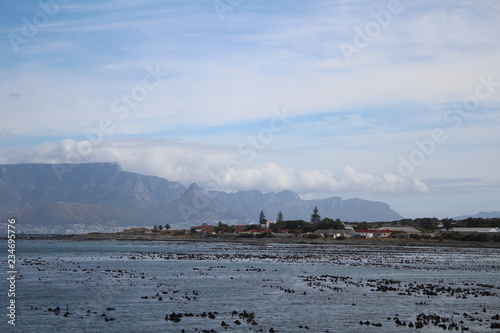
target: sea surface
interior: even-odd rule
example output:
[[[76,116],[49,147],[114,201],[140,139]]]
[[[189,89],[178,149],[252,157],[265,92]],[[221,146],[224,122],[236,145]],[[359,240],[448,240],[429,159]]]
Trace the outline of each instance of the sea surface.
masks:
[[[500,249],[488,249],[335,245],[288,244],[175,242],[24,240],[16,240],[16,326],[8,325],[8,319],[7,242],[1,241],[3,251],[1,289],[3,311],[0,332],[291,332],[441,332],[445,331],[500,332],[495,326],[500,320]]]

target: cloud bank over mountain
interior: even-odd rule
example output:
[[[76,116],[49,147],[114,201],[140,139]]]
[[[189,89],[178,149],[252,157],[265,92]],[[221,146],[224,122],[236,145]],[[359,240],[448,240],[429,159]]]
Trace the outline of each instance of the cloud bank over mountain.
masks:
[[[236,159],[234,147],[179,143],[162,140],[133,139],[121,140],[108,140],[92,148],[92,153],[85,157],[77,153],[79,142],[70,139],[57,143],[46,143],[21,151],[4,149],[1,154],[0,163],[21,163],[25,162],[54,163],[116,161],[128,170],[141,173],[154,175],[178,181],[185,184],[195,182],[208,190],[216,190],[233,191],[259,189],[264,192],[281,191],[289,188],[300,194],[323,192],[395,193],[412,192],[426,193],[427,187],[424,183],[413,177],[406,178],[394,173],[374,174],[360,172],[351,166],[337,172],[312,167],[308,169],[296,169],[281,165],[277,162],[265,162],[259,165],[251,164]]]
[[[4,219],[17,218],[23,225],[48,226],[81,225],[97,227],[122,227],[134,225],[153,225],[169,223],[176,228],[186,228],[203,223],[215,223],[222,221],[239,224],[246,224],[257,221],[260,211],[266,211],[270,218],[282,211],[290,220],[297,219],[309,220],[313,207],[318,207],[325,217],[339,218],[345,221],[388,221],[400,219],[400,215],[383,202],[335,197],[315,200],[303,200],[295,192],[288,190],[279,192],[263,193],[257,189],[230,193],[221,191],[205,191],[193,182],[188,188],[177,182],[173,182],[163,178],[124,171],[117,163],[49,164],[28,164],[0,165],[0,193],[3,199],[0,203],[0,217]]]

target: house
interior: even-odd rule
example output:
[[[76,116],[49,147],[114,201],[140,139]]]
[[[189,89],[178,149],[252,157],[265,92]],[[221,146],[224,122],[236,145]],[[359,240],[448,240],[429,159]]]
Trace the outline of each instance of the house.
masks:
[[[381,230],[355,230],[356,232],[356,236],[362,238],[409,238],[410,234],[406,232],[402,231],[388,230],[383,229]]]
[[[401,227],[397,226],[391,226],[390,229],[391,231],[396,232],[405,232],[411,234],[420,234],[423,233],[419,230],[412,227],[405,226]],[[388,227],[381,227],[376,230],[383,230],[387,228]]]
[[[353,237],[362,238],[374,238],[376,231],[374,230],[354,230],[355,232],[355,236]]]
[[[392,233],[390,237],[393,238],[404,239],[408,239],[410,238],[410,234],[403,231],[398,231],[394,233]]]
[[[235,232],[239,230],[244,230],[246,226],[247,225],[233,225],[229,226],[234,230],[235,230]]]
[[[326,229],[319,229],[314,232],[315,234],[325,238],[333,238],[333,239],[342,237],[347,238],[354,237],[355,233],[353,230],[346,230]]]
[[[377,238],[386,238],[391,237],[391,235],[396,231],[390,230],[374,230],[374,237]]]
[[[215,230],[216,226],[210,225],[206,223],[204,223],[200,226],[195,226],[191,227],[191,231],[192,231],[209,234],[216,234]]]
[[[329,231],[329,229],[319,229],[314,232],[317,235],[324,237],[326,237],[326,236]]]
[[[500,231],[500,229],[498,228],[454,228],[450,231],[455,232],[457,232],[463,234],[468,234],[487,233],[499,233]]]

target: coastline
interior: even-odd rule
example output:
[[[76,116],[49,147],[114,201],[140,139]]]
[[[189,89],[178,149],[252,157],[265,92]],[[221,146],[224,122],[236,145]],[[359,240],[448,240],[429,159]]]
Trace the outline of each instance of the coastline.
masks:
[[[407,247],[443,247],[466,248],[500,248],[500,242],[480,242],[466,241],[444,240],[427,240],[385,238],[355,239],[351,238],[342,240],[334,239],[312,239],[296,237],[283,238],[281,237],[259,238],[247,238],[228,236],[203,236],[199,237],[173,236],[134,235],[112,234],[75,234],[73,235],[53,235],[49,237],[42,235],[31,235],[28,237],[20,237],[20,239],[38,239],[85,241],[94,241],[98,240],[107,241],[155,241],[178,242],[222,242],[252,244],[270,244],[274,243],[283,244],[306,244],[329,245],[376,246]]]

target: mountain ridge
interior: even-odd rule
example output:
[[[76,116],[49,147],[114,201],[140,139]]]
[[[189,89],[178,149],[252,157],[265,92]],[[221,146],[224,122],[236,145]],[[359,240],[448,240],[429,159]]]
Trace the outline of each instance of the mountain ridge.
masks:
[[[493,211],[489,212],[480,212],[476,214],[472,215],[466,215],[458,216],[451,218],[454,220],[461,220],[469,218],[500,218],[500,211]]]
[[[220,202],[247,216],[257,217],[261,210],[265,212],[268,219],[272,219],[277,216],[280,209],[284,215],[285,219],[300,219],[308,221],[314,208],[317,207],[323,217],[338,218],[344,221],[354,222],[359,221],[373,222],[380,221],[389,221],[401,219],[401,215],[391,209],[387,203],[364,200],[356,198],[343,200],[341,197],[332,197],[323,199],[309,200],[302,200],[299,195],[290,190],[286,190],[279,192],[274,192],[263,194],[257,190],[250,191],[241,191],[234,193],[228,193],[220,191],[210,191],[208,195]]]
[[[148,226],[167,223],[178,228],[187,228],[193,225],[221,221],[245,224],[257,221],[261,210],[265,212],[268,219],[272,221],[280,209],[286,219],[298,219],[309,220],[313,208],[317,206],[322,217],[339,218],[344,221],[389,221],[403,218],[385,203],[358,199],[343,199],[339,197],[314,200],[303,200],[292,190],[284,190],[279,192],[263,193],[258,190],[242,191],[231,193],[219,191],[206,191],[194,183],[187,188],[180,183],[162,178],[123,171],[118,163],[88,163],[71,165],[53,164],[9,164],[0,165],[0,216],[16,216],[36,224],[51,225],[56,221],[60,223],[118,225],[141,225]],[[65,170],[65,174],[57,173],[58,170]]]

